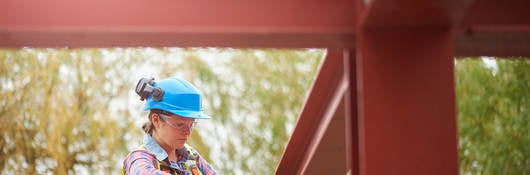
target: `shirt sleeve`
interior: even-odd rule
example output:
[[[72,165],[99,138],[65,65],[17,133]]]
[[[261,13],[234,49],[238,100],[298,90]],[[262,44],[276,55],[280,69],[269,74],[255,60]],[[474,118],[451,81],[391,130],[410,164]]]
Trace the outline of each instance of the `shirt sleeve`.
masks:
[[[146,174],[161,175],[170,175],[170,174],[159,170],[157,167],[157,161],[155,156],[151,154],[150,154],[144,150],[135,150],[130,153],[125,159],[123,165],[124,163],[124,167],[125,175],[142,175]]]
[[[195,159],[197,162],[199,171],[201,171],[203,175],[217,175],[217,173],[215,171],[208,162],[204,159],[202,157],[197,151],[193,149],[192,151],[193,151],[196,156],[195,155]]]

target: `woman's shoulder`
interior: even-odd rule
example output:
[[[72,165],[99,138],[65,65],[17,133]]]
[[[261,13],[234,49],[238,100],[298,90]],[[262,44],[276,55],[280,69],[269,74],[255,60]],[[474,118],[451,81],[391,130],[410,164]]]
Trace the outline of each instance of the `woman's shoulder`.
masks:
[[[136,167],[135,169],[137,170],[139,169],[143,171],[144,170],[145,170],[145,167],[156,167],[156,159],[155,155],[144,149],[137,149],[133,150],[127,155],[123,161],[122,173],[123,172],[129,172],[131,168]],[[143,166],[144,169],[142,169]]]
[[[152,159],[156,158],[154,154],[145,149],[141,148],[140,148],[132,150],[127,156],[126,155],[125,161],[129,160],[133,160],[141,158],[145,158]]]

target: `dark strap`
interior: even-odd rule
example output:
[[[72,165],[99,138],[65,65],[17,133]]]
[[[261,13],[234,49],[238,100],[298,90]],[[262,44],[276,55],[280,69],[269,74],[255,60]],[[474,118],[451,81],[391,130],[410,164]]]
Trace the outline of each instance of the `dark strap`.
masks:
[[[158,169],[164,172],[170,173],[172,175],[176,175],[185,174],[185,172],[177,169],[175,169],[169,166],[169,162],[168,159],[166,159],[163,161],[162,162],[157,160],[158,164]]]

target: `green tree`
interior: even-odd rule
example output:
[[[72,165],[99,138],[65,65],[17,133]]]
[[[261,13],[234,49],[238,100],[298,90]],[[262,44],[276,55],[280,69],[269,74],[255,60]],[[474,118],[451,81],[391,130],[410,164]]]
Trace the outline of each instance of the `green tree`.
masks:
[[[121,60],[104,60],[102,50],[32,49],[22,49],[18,50],[0,50],[0,89],[1,102],[0,117],[1,136],[0,145],[2,153],[0,160],[0,170],[9,174],[42,174],[46,173],[61,174],[67,174],[79,171],[84,166],[86,171],[104,173],[116,172],[115,153],[125,152],[127,141],[122,133],[130,133],[130,120],[118,120],[130,116],[123,106],[119,109],[112,109],[121,117],[113,117],[110,111],[112,103],[127,92],[126,87],[127,81],[118,77],[123,74],[116,66],[128,66]]]
[[[147,120],[147,112],[141,112],[143,103],[139,101],[133,89],[140,77],[151,76],[159,79],[178,75],[189,80],[203,92],[205,111],[214,117],[211,121],[203,121],[194,131],[189,142],[222,174],[272,174],[278,162],[312,82],[318,66],[325,52],[313,49],[287,50],[227,49],[137,48],[87,49],[27,49],[0,50],[0,103],[4,106],[0,110],[1,141],[0,172],[12,174],[66,174],[88,172],[92,174],[114,174],[120,171],[121,163],[128,151],[140,145],[142,138],[140,126]]]
[[[458,59],[456,63],[456,69],[458,108],[459,148],[461,174],[528,174],[530,170],[530,77],[530,59],[502,59],[488,60],[497,64],[487,64],[481,59],[468,59]]]
[[[206,111],[212,111],[213,120],[204,122],[210,124],[200,130],[202,138],[192,138],[192,143],[197,140],[210,146],[211,152],[216,154],[210,156],[220,174],[273,174],[282,154],[304,101],[313,81],[318,66],[325,52],[321,50],[286,50],[270,49],[266,50],[244,49],[239,50],[227,49],[220,49],[209,52],[215,55],[229,55],[222,58],[201,58],[200,50],[192,51],[187,55],[184,64],[170,69],[180,71],[202,90],[206,99]]]

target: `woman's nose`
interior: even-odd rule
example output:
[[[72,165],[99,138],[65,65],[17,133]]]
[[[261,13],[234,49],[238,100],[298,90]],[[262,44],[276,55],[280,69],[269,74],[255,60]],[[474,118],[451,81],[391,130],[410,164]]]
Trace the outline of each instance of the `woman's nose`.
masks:
[[[182,131],[185,136],[189,136],[191,133],[191,128],[186,128],[186,129]]]

